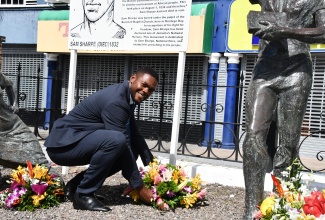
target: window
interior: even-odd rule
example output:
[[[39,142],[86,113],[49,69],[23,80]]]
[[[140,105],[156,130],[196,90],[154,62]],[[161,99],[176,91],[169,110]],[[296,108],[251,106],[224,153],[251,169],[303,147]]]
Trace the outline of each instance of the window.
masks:
[[[1,0],[1,6],[22,6],[33,5],[37,5],[37,0]]]

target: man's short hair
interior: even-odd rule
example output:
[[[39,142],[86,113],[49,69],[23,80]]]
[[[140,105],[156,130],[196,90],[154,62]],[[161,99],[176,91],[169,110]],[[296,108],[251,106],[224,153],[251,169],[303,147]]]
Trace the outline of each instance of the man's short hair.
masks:
[[[148,74],[155,78],[157,81],[158,83],[159,81],[159,77],[157,72],[151,68],[149,67],[141,67],[134,73],[137,74]]]

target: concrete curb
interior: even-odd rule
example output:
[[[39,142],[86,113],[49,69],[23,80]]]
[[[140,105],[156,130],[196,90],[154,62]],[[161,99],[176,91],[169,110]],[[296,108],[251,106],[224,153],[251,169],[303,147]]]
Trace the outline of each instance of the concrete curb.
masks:
[[[242,168],[242,163],[238,162],[234,162],[218,160],[212,160],[200,158],[191,157],[187,156],[177,156],[176,164],[182,166],[187,172],[188,176],[193,177],[198,173],[199,174],[204,184],[210,184],[217,183],[223,185],[238,187],[245,187],[245,186]],[[311,188],[317,188],[318,190],[325,189],[325,173],[316,173],[312,174],[312,179],[315,181],[311,181],[310,173],[306,172],[302,172],[302,180],[307,183],[310,184]],[[264,187],[265,191],[272,191],[273,187],[273,182],[271,178],[271,174],[267,173],[265,177],[265,182]],[[169,155],[167,154],[152,152],[163,164],[169,163]],[[143,166],[141,160],[138,160],[138,166]]]

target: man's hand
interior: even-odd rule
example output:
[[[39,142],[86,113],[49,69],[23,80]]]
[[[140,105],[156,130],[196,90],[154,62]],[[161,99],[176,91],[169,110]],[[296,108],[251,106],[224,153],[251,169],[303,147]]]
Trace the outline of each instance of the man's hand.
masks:
[[[129,186],[125,189],[124,190],[122,196],[126,197],[127,195],[128,197],[129,193],[134,189],[130,186]]]

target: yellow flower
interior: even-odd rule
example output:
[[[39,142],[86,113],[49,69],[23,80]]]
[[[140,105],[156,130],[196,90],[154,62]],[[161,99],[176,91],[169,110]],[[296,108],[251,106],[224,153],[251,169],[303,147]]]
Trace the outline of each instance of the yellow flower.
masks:
[[[260,207],[260,209],[261,211],[264,216],[270,214],[272,211],[272,209],[275,203],[274,198],[272,195],[271,197],[267,197],[266,200],[265,198]]]
[[[200,175],[198,174],[196,174],[195,178],[192,178],[191,182],[192,180],[192,186],[194,190],[199,190],[201,189],[201,185],[200,185],[202,181],[200,178]]]
[[[309,215],[309,214],[305,216],[305,220],[316,220],[316,217],[312,215]]]
[[[34,177],[36,179],[40,179],[44,177],[45,177],[48,172],[48,169],[47,168],[43,166],[39,166],[37,163],[36,165],[33,169]]]
[[[158,170],[157,170],[153,168],[149,170],[149,174],[150,176],[151,182],[154,182],[154,179],[156,175],[160,175],[159,174]]]
[[[177,185],[179,181],[179,171],[178,170],[174,170],[172,174],[172,179]]]
[[[17,182],[21,182],[20,176],[21,178],[24,174],[28,174],[28,170],[27,172],[26,168],[22,168],[21,166],[18,166],[17,170],[12,170],[12,173],[10,175],[12,180],[16,181]]]
[[[45,198],[47,194],[45,193],[41,195],[33,195],[32,197],[34,206],[36,206],[36,207],[40,205],[40,201],[44,199]]]
[[[286,192],[284,196],[288,202],[291,203],[294,201],[294,195],[290,192],[287,193]]]
[[[322,192],[323,197],[325,198],[325,189],[323,189]]]
[[[131,196],[135,203],[136,202],[140,199],[138,198],[140,198],[138,192],[136,190],[132,190],[129,194]]]
[[[196,192],[192,194],[186,194],[188,195],[184,196],[180,203],[182,205],[186,205],[184,206],[188,209],[190,206],[191,208],[196,201],[197,199],[197,194]]]

